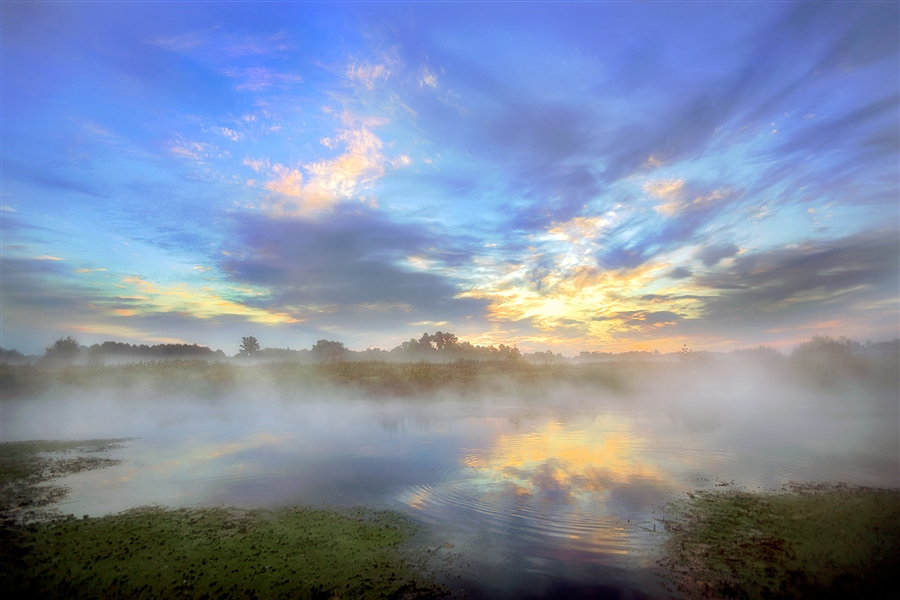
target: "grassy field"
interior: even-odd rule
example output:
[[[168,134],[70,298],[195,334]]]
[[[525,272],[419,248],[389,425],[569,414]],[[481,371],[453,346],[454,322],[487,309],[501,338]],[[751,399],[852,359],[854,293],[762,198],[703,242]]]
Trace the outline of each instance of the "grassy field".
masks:
[[[900,490],[880,490],[839,485],[794,485],[777,492],[700,491],[667,506],[665,557],[660,563],[667,568],[674,587],[689,598],[894,598],[900,571]]]
[[[270,511],[229,508],[167,509],[149,506],[99,518],[77,518],[39,509],[64,497],[65,489],[55,485],[50,495],[38,483],[72,472],[107,466],[111,460],[83,455],[101,453],[125,440],[97,440],[86,442],[32,442],[0,444],[3,492],[0,498],[0,585],[5,597],[34,598],[432,598],[446,595],[446,589],[430,581],[414,563],[426,560],[422,550],[408,545],[416,527],[402,515],[389,512],[293,507]]]
[[[379,397],[408,397],[442,393],[462,397],[475,394],[494,393],[514,386],[523,391],[575,382],[620,391],[632,373],[647,366],[624,363],[605,363],[584,367],[569,367],[562,365],[536,365],[521,361],[458,361],[449,363],[358,361],[323,363],[270,362],[246,366],[197,360],[164,361],[98,366],[82,365],[61,367],[43,364],[0,364],[0,386],[7,398],[32,397],[61,389],[87,392],[101,390],[126,392],[136,389],[162,395],[189,395],[195,398],[220,398],[239,390],[270,390],[289,397],[323,393],[340,393]]]
[[[220,398],[239,391],[271,390],[289,398],[318,393],[342,393],[374,397],[403,397],[441,395],[458,397],[499,394],[536,395],[567,386],[625,394],[647,388],[649,382],[665,382],[669,389],[714,379],[724,370],[735,373],[752,371],[777,386],[783,382],[824,393],[895,399],[900,391],[900,361],[897,356],[866,357],[850,355],[835,356],[814,354],[787,357],[772,353],[760,356],[726,355],[714,356],[703,353],[687,353],[682,357],[659,360],[613,360],[606,362],[561,362],[541,364],[520,360],[459,360],[452,362],[339,361],[324,363],[175,360],[103,365],[56,365],[46,362],[27,364],[0,363],[0,389],[7,399],[38,396],[59,390],[128,392],[137,390],[160,395],[189,395],[195,398]]]

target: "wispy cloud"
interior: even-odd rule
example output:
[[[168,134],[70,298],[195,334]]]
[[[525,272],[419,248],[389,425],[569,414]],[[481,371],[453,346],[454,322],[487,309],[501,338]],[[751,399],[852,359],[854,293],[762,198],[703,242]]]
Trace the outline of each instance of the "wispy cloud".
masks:
[[[221,135],[230,139],[233,141],[239,141],[241,137],[242,137],[240,133],[226,127],[219,127],[218,131]]]
[[[373,90],[377,84],[386,80],[391,76],[392,72],[386,64],[379,64],[355,62],[349,64],[345,72],[346,77],[351,81],[363,85],[366,89]]]
[[[220,155],[219,149],[212,143],[193,140],[180,139],[176,139],[169,142],[169,148],[171,153],[179,157],[192,159],[201,162]]]
[[[423,67],[421,72],[421,76],[419,80],[420,86],[423,87],[427,86],[436,89],[438,84],[438,80],[436,74],[431,70],[427,67]]]
[[[354,198],[363,199],[362,194],[371,189],[375,182],[384,176],[387,167],[402,168],[412,164],[412,159],[403,154],[389,159],[384,153],[384,145],[380,138],[366,125],[353,121],[351,127],[340,129],[334,136],[320,140],[323,145],[330,149],[343,148],[343,152],[334,158],[307,163],[300,168],[287,166],[277,163],[271,166],[269,180],[265,184],[265,188],[274,194],[269,208],[276,214],[295,215],[309,215],[332,209],[337,203]],[[245,159],[244,164],[259,172],[265,166],[262,162]]]
[[[13,320],[42,329],[68,322],[99,332],[105,323],[160,337],[276,323],[290,333],[365,330],[373,339],[433,322],[489,343],[517,341],[524,347],[592,348],[658,342],[663,350],[686,340],[737,340],[826,330],[836,323],[870,333],[896,328],[897,232],[880,229],[900,220],[900,91],[896,3],[786,3],[763,14],[725,3],[713,10],[689,3],[667,6],[532,3],[486,11],[467,5],[349,5],[338,11],[300,3],[289,20],[264,5],[222,5],[210,10],[217,27],[200,27],[192,10],[129,3],[126,34],[111,36],[110,15],[89,3],[71,5],[74,26],[57,28],[58,19],[30,18],[5,41],[20,68],[7,72],[10,117],[4,121],[3,259],[21,259],[4,272],[4,335]],[[27,15],[50,15],[51,9],[37,2]]]
[[[166,37],[158,37],[153,41],[154,45],[172,52],[192,54],[205,60],[219,60],[225,58],[258,57],[262,56],[281,55],[296,47],[286,32],[278,32],[266,35],[250,34],[227,31],[221,27],[212,27],[206,29],[193,31]]]
[[[239,81],[234,89],[241,91],[261,92],[271,88],[288,88],[303,82],[303,77],[297,74],[278,72],[266,67],[254,66],[256,67],[230,67],[224,70],[224,74]]]
[[[243,165],[248,166],[256,172],[258,173],[262,171],[270,168],[270,164],[268,160],[264,159],[254,159],[247,157],[245,157],[242,162]]]

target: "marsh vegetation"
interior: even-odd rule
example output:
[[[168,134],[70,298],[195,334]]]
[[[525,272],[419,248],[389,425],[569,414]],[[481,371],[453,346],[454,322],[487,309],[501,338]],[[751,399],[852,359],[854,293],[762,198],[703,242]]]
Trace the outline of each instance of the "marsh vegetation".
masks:
[[[774,598],[890,598],[896,591],[897,570],[900,565],[900,490],[870,488],[830,484],[792,484],[778,490],[761,493],[721,490],[700,490],[670,504],[663,522],[669,535],[664,544],[665,556],[662,560],[676,589],[689,597]]]

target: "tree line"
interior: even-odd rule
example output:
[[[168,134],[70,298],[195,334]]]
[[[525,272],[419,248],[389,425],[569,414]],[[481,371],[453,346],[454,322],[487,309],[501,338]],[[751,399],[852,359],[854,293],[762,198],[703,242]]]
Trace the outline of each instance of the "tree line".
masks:
[[[318,340],[310,349],[297,350],[278,348],[262,348],[256,338],[252,336],[242,338],[238,357],[268,360],[278,360],[331,363],[347,360],[411,361],[452,361],[461,359],[482,360],[518,360],[523,357],[517,346],[504,344],[484,346],[474,345],[467,341],[462,341],[454,334],[439,331],[434,334],[424,333],[420,339],[412,338],[389,350],[377,348],[369,348],[363,351],[348,350],[342,342],[323,339]]]
[[[300,349],[263,347],[253,335],[241,338],[240,350],[233,358],[237,360],[330,363],[346,361],[419,361],[452,362],[457,360],[502,361],[527,361],[532,363],[605,362],[615,360],[662,360],[701,361],[712,357],[715,353],[692,350],[685,345],[676,353],[662,354],[657,351],[634,351],[621,353],[599,352],[582,352],[573,358],[549,351],[523,353],[514,345],[483,346],[460,340],[455,334],[438,331],[434,334],[424,333],[419,339],[411,338],[392,349],[369,348],[363,351],[349,350],[342,342],[320,339],[310,349]],[[57,339],[39,359],[54,364],[75,363],[101,364],[107,362],[132,362],[179,359],[226,360],[230,358],[224,352],[195,344],[132,344],[110,341],[83,347],[72,335]],[[856,356],[892,356],[900,354],[900,339],[887,342],[858,342],[842,337],[815,336],[809,341],[798,345],[789,356],[796,361],[823,364]],[[761,347],[737,350],[726,353],[738,357],[772,361],[784,359],[785,355],[771,347]],[[35,357],[27,357],[16,351],[0,349],[0,362],[34,362]]]

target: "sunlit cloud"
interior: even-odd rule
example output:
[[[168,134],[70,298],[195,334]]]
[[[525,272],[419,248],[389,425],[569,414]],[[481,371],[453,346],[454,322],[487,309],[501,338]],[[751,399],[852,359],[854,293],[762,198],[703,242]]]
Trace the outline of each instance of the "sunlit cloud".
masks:
[[[297,169],[292,169],[279,164],[272,165],[272,171],[276,177],[265,184],[265,188],[279,194],[289,196],[302,196],[304,192],[303,183],[303,174]]]
[[[192,159],[198,161],[203,161],[218,155],[218,149],[214,144],[192,140],[178,140],[170,141],[170,151],[175,155],[179,157]]]
[[[437,77],[435,73],[426,67],[423,67],[420,80],[419,80],[421,88],[427,86],[433,88],[437,88]]]
[[[392,168],[397,169],[410,166],[414,163],[410,156],[403,154],[394,157],[390,159],[390,164]]]
[[[674,180],[656,180],[646,183],[643,188],[646,194],[662,200],[669,200],[678,196],[684,188],[684,181],[679,178]]]
[[[264,6],[223,4],[208,28],[177,7],[129,4],[129,35],[111,37],[108,14],[88,3],[73,5],[73,28],[54,31],[51,18],[29,20],[35,36],[6,37],[23,68],[8,72],[9,118],[4,120],[3,259],[18,259],[4,274],[4,330],[48,329],[66,314],[96,324],[94,310],[115,322],[139,321],[150,335],[183,327],[203,337],[251,323],[304,321],[283,334],[308,327],[385,344],[434,323],[474,340],[572,352],[584,349],[626,350],[644,344],[675,350],[686,340],[716,344],[793,338],[817,323],[840,323],[864,337],[881,339],[897,329],[896,250],[898,207],[899,96],[896,73],[897,7],[890,3],[780,5],[763,18],[728,8],[710,12],[681,5],[666,15],[627,4],[603,6],[604,19],[576,18],[570,6],[523,4],[515,27],[493,13],[428,3],[407,6],[349,5],[340,11],[298,3],[296,19],[280,19]],[[666,49],[679,48],[693,59],[685,72]],[[157,291],[120,279],[120,273],[138,274]],[[744,37],[738,46],[726,40],[739,19]],[[135,300],[117,303],[103,298],[110,290]],[[634,44],[616,43],[620,31],[632,31]],[[40,16],[51,9],[38,3],[28,9]],[[64,73],[65,77],[32,78],[31,73]]]
[[[697,290],[686,279],[666,277],[673,271],[675,255],[663,255],[634,268],[612,269],[603,267],[596,258],[603,248],[610,221],[606,216],[579,217],[549,225],[544,235],[536,235],[526,253],[517,261],[497,261],[489,255],[475,259],[474,286],[460,295],[489,301],[489,318],[495,323],[528,324],[518,339],[518,344],[529,347],[546,344],[553,346],[593,348],[599,345],[625,350],[650,337],[667,337],[661,330],[685,319],[697,317],[700,306],[696,296]],[[661,294],[666,295],[667,303],[648,306],[646,297]]]
[[[232,288],[220,291],[212,288],[199,288],[185,284],[167,285],[155,284],[136,276],[126,276],[121,279],[132,295],[126,291],[120,294],[119,298],[134,300],[134,310],[137,314],[144,315],[156,313],[177,313],[200,319],[210,319],[222,316],[242,317],[251,322],[266,325],[288,324],[297,323],[298,319],[285,312],[258,308],[223,297],[223,291],[237,297],[260,296],[262,292]]]
[[[376,201],[363,195],[378,180],[384,176],[388,166],[395,169],[412,165],[412,159],[407,155],[399,155],[390,159],[385,156],[383,141],[366,125],[358,125],[351,128],[341,129],[333,136],[320,141],[325,146],[332,149],[343,147],[344,151],[336,157],[304,164],[302,169],[275,163],[270,169],[271,177],[264,187],[275,195],[269,209],[275,214],[294,215],[313,215],[330,209],[339,202],[356,198],[371,205],[377,205]],[[244,164],[259,172],[266,166],[264,162],[245,159]],[[374,120],[376,124],[384,121]]]
[[[229,138],[233,141],[237,141],[241,139],[241,134],[237,132],[226,127],[219,128],[219,133],[225,137]]]
[[[386,80],[392,73],[389,67],[384,64],[362,63],[351,63],[347,68],[345,74],[349,80],[362,84],[366,89],[371,90],[381,81]]]
[[[551,346],[592,348],[599,346],[626,350],[650,334],[657,334],[660,328],[686,318],[697,317],[700,303],[677,282],[665,286],[662,274],[671,267],[668,263],[660,262],[629,270],[617,271],[581,266],[563,270],[542,267],[538,264],[523,264],[512,270],[493,284],[485,284],[461,295],[488,300],[490,319],[502,322],[528,322],[540,333],[523,336],[522,342],[550,342]],[[665,292],[669,298],[663,319],[657,310],[646,310],[645,296]]]
[[[70,325],[70,329],[75,332],[88,335],[110,336],[118,340],[136,340],[142,343],[175,344],[197,343],[184,338],[161,335],[146,329],[127,325],[104,322],[105,323],[85,323]],[[123,314],[116,311],[117,316],[132,316],[128,314]]]
[[[246,156],[243,160],[243,164],[252,168],[255,172],[259,172],[270,168],[269,160],[259,159],[252,159]]]

